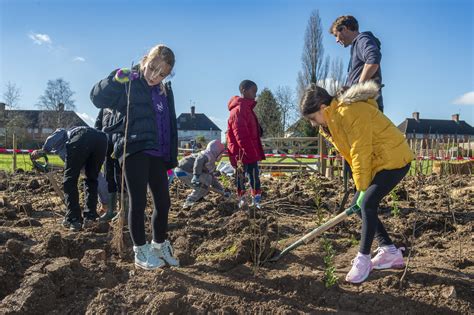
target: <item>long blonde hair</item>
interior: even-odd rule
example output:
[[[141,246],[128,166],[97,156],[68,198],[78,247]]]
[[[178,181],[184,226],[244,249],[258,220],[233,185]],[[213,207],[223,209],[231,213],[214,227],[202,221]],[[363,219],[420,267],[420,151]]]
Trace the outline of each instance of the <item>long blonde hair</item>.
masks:
[[[143,73],[147,64],[148,63],[153,62],[157,64],[163,62],[169,65],[173,69],[175,62],[175,56],[172,50],[168,47],[163,44],[158,44],[150,49],[150,51],[144,56],[140,62],[140,69]],[[163,83],[160,83],[162,90],[166,93]]]

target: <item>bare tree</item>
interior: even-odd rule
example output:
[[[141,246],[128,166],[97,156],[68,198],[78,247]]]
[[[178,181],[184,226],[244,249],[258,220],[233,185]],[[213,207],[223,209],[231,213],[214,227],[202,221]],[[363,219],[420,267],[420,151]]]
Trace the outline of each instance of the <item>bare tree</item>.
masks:
[[[27,129],[31,124],[27,117],[18,114],[11,117],[10,116],[8,122],[4,126],[5,147],[12,147],[13,134],[15,134],[18,147],[22,147],[24,142],[28,140],[29,136],[27,132]]]
[[[331,65],[331,70],[329,75],[326,81],[327,83],[326,88],[331,95],[335,95],[338,90],[344,85],[345,77],[345,75],[343,69],[343,64],[342,59],[338,57],[334,60],[332,60]]]
[[[48,80],[46,89],[43,95],[39,99],[39,103],[36,105],[41,109],[50,110],[54,110],[59,111],[60,109],[71,110],[76,110],[75,101],[71,98],[75,93],[71,90],[69,82],[68,82],[61,78],[54,80]],[[64,108],[60,108],[63,107],[59,104],[63,104]]]
[[[298,107],[297,103],[295,99],[294,90],[287,86],[278,86],[275,93],[275,98],[280,110],[282,118],[282,125],[285,132],[291,124],[297,119],[299,114]]]
[[[302,70],[298,73],[298,77],[297,81],[298,85],[298,99],[300,99],[303,94],[305,88],[311,83],[318,83],[323,86],[325,86],[325,80],[328,74],[330,61],[329,57],[324,58],[324,48],[322,43],[323,35],[323,30],[321,24],[321,20],[319,16],[319,12],[316,10],[311,13],[305,32],[305,40],[303,48],[302,61]]]
[[[21,89],[18,87],[13,83],[9,81],[6,83],[5,88],[3,95],[3,98],[7,108],[11,110],[12,109],[18,109],[19,107],[19,101],[21,97]]]

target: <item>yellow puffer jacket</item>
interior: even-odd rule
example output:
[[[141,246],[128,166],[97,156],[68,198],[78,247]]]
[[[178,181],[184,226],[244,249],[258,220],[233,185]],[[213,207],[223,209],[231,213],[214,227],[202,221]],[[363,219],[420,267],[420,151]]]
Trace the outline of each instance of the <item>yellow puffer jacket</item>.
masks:
[[[377,173],[382,170],[391,170],[404,167],[414,159],[414,155],[407,143],[403,135],[398,129],[377,107],[376,98],[378,94],[378,85],[371,81],[360,84],[354,85],[339,97],[334,99],[329,106],[322,111],[326,120],[330,135],[320,127],[321,134],[327,138],[350,164],[357,190],[362,191],[366,190]]]

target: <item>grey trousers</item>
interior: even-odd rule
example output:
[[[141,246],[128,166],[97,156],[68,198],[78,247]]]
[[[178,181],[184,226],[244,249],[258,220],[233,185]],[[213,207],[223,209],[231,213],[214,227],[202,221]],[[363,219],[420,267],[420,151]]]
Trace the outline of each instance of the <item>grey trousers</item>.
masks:
[[[219,190],[223,190],[223,188],[216,178],[210,174],[202,173],[199,177],[201,184],[199,187],[196,187],[191,184],[191,180],[194,174],[186,172],[180,168],[176,168],[175,173],[177,174],[177,178],[183,182],[187,186],[192,188],[194,190],[188,196],[186,200],[190,202],[195,202],[199,200],[209,193],[211,186]]]

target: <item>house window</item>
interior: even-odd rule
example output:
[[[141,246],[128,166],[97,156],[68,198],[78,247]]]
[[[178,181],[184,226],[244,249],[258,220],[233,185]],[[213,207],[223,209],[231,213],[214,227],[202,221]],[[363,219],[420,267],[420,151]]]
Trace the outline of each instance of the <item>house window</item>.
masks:
[[[48,135],[52,133],[53,132],[52,128],[42,128],[42,133],[44,134],[48,134]]]
[[[38,128],[34,128],[34,132],[35,134],[39,133],[39,129]]]
[[[27,132],[31,134],[32,132],[33,134],[33,128],[27,128]]]

